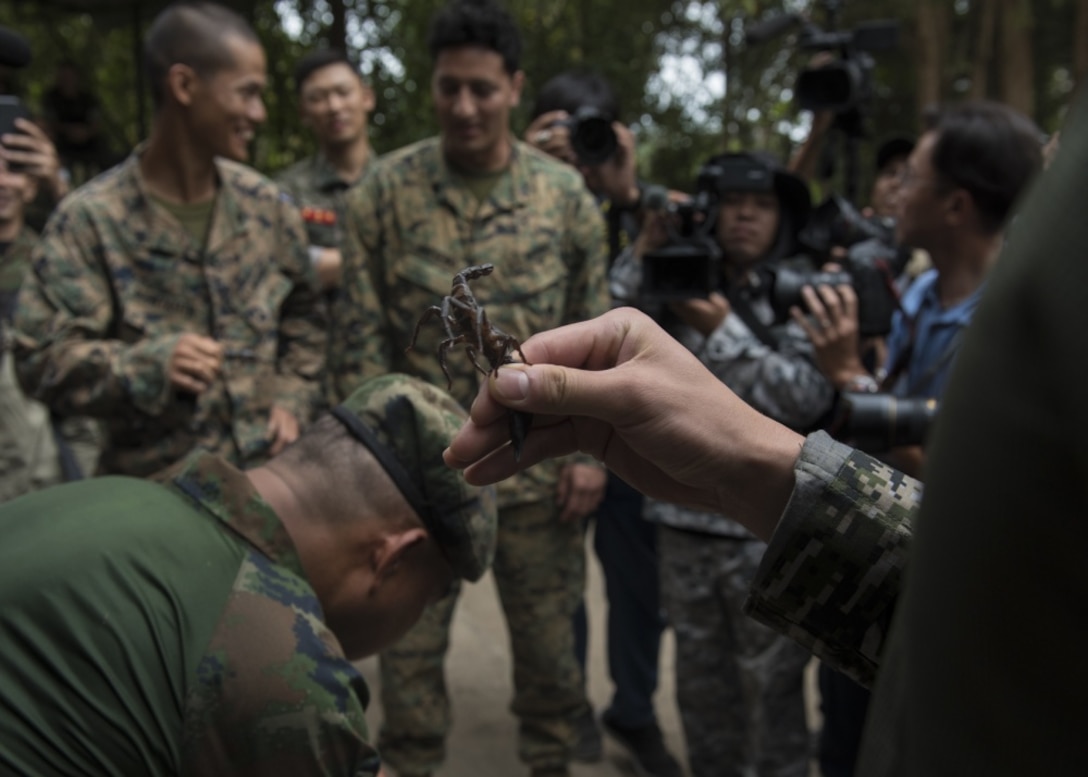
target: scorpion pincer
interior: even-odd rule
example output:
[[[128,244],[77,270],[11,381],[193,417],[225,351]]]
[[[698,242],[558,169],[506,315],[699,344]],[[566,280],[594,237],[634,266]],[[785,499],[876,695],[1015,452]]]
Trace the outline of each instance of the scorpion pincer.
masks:
[[[488,320],[486,310],[476,301],[468,282],[490,274],[495,268],[491,263],[466,268],[453,276],[451,293],[443,298],[441,304],[429,307],[422,315],[415,328],[409,350],[414,347],[422,326],[435,317],[439,318],[447,336],[438,346],[438,359],[447,381],[447,388],[452,388],[452,378],[447,365],[447,353],[454,346],[463,345],[475,368],[484,375],[495,374],[501,365],[513,363],[512,353],[517,352],[524,363],[528,363],[516,338],[502,331]],[[513,410],[509,417],[510,438],[516,460],[520,460],[521,451],[532,421],[532,414]],[[487,360],[489,368],[482,367],[479,360],[480,354]]]

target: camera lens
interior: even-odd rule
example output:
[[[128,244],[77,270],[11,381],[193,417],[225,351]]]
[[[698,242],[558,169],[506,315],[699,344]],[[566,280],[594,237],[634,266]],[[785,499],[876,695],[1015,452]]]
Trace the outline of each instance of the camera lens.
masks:
[[[611,122],[601,114],[594,112],[585,114],[581,113],[575,116],[571,133],[571,145],[580,163],[588,165],[599,164],[608,160],[618,149],[618,141]]]

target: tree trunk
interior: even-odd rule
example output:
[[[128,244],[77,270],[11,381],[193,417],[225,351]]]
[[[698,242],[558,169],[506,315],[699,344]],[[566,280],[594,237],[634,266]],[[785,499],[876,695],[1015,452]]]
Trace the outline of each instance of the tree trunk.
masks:
[[[993,55],[997,14],[997,0],[983,0],[981,4],[980,15],[977,31],[977,36],[973,50],[973,63],[970,92],[970,98],[975,99],[983,99],[989,96],[989,78]]]
[[[1074,33],[1074,73],[1075,83],[1079,86],[1088,74],[1088,0],[1077,0],[1075,10]]]
[[[1002,98],[1004,102],[1031,118],[1035,116],[1034,63],[1032,37],[1034,22],[1030,0],[1002,0],[1001,17],[1003,58],[1002,63]]]
[[[330,10],[333,18],[328,33],[330,47],[345,52],[349,51],[349,45],[347,31],[347,19],[346,0],[328,0]]]
[[[731,98],[733,94],[740,94],[740,83],[739,70],[737,66],[737,53],[734,49],[730,38],[736,17],[727,17],[722,20],[722,65],[725,83],[722,112],[723,119],[722,130],[723,134],[721,148],[724,149],[728,147],[731,134],[730,125],[733,120],[733,114],[731,110]]]
[[[949,36],[948,4],[943,0],[919,0],[917,7],[917,57],[918,79],[917,98],[918,115],[923,116],[930,107],[938,105],[943,98],[943,69]]]

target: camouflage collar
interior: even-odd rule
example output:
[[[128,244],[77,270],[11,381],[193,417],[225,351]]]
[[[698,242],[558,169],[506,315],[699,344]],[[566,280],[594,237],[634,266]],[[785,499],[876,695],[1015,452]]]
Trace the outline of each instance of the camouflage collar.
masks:
[[[195,502],[197,506],[213,515],[240,537],[277,563],[306,579],[298,552],[288,532],[269,504],[261,497],[244,472],[234,467],[221,457],[207,452],[198,451],[191,454],[163,477],[170,485]]]
[[[349,182],[340,176],[323,152],[320,151],[309,158],[309,165],[313,174],[314,185],[321,193],[334,193],[339,190],[350,188],[360,181],[362,177],[362,173],[356,181]],[[363,167],[365,174],[366,166]]]
[[[137,233],[143,232],[145,238],[141,240],[152,249],[170,255],[180,253],[178,246],[191,245],[191,240],[183,227],[153,203],[148,193],[139,163],[147,144],[143,143],[134,150],[117,171],[125,200],[129,205],[129,221],[137,220],[129,231]],[[216,158],[215,163],[219,184],[211,224],[211,229],[205,246],[196,246],[198,250],[205,249],[211,253],[235,238],[244,235],[247,229],[231,184],[234,177],[229,170],[232,163]]]
[[[486,202],[478,206],[474,197],[462,184],[460,175],[449,166],[442,151],[441,136],[423,142],[422,155],[423,167],[430,173],[432,187],[439,199],[444,200],[461,214],[474,214],[479,218],[487,217],[490,212],[506,212],[529,206],[532,200],[534,177],[527,158],[527,146],[519,141],[513,140],[510,162],[505,172],[493,188]]]

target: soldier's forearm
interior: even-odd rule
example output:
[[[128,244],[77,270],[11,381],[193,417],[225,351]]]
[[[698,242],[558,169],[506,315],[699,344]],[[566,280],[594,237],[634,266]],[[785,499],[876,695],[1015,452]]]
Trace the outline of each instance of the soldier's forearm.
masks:
[[[28,395],[42,402],[61,415],[82,415],[99,418],[110,418],[131,413],[133,407],[150,415],[159,415],[164,411],[172,396],[166,366],[178,340],[177,334],[127,344],[112,340],[61,342],[42,348],[27,347],[25,336],[17,348],[19,382]]]

